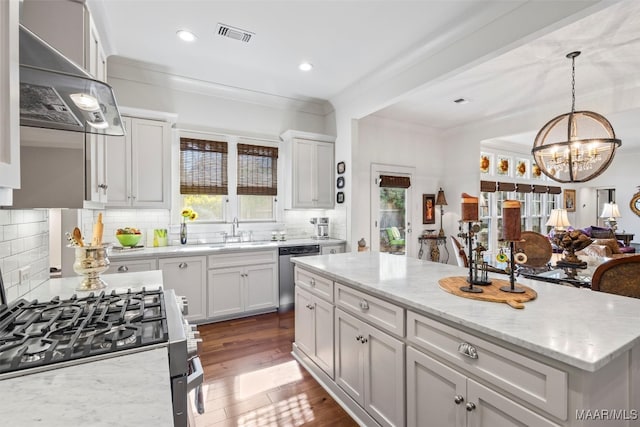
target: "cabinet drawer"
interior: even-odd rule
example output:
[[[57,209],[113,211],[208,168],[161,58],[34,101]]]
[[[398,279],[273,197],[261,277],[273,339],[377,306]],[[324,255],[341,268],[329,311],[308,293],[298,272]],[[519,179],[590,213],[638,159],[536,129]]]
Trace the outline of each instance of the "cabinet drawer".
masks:
[[[333,281],[302,269],[296,266],[294,272],[294,281],[296,286],[299,286],[333,303],[334,293],[334,285]]]
[[[496,345],[413,312],[407,310],[407,342],[426,350],[466,370],[480,378],[563,420],[567,419],[568,382],[567,373]],[[468,348],[467,354],[476,354],[476,358],[463,354],[464,347]]]
[[[157,258],[150,258],[148,259],[128,260],[112,261],[110,264],[109,269],[106,273],[115,273],[138,272],[143,271],[154,270],[158,269],[157,264]]]
[[[266,251],[255,251],[243,252],[245,251],[223,253],[208,256],[208,269],[229,267],[276,263],[277,259],[277,252],[274,250],[270,250]]]
[[[368,321],[376,326],[400,337],[404,337],[404,309],[393,304],[356,290],[336,282],[335,287],[335,301],[336,305]]]

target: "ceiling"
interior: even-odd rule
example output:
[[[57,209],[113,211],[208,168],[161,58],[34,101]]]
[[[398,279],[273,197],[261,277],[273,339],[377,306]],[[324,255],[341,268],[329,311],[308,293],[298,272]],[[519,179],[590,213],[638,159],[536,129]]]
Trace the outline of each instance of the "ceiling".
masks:
[[[470,0],[446,1],[365,1],[265,0],[261,1],[173,0],[87,0],[93,13],[99,16],[108,53],[162,66],[170,73],[193,79],[287,98],[330,101],[383,71],[392,63],[409,65],[412,58],[426,49],[441,50],[450,42],[470,35],[525,4],[525,0],[499,1]],[[627,0],[619,3],[607,1],[606,8],[580,19],[567,19],[566,25],[517,46],[449,72],[445,77],[426,82],[374,114],[381,116],[445,129],[490,119],[533,108],[543,103],[563,101],[566,113],[570,107],[570,63],[564,55],[574,49],[584,52],[576,61],[576,85],[577,107],[598,111],[598,105],[580,105],[581,95],[640,86],[640,1]],[[621,126],[611,120],[624,145],[630,143],[640,145],[630,108],[619,113]],[[216,34],[218,22],[253,33],[249,43],[222,37]],[[196,42],[186,43],[175,37],[178,29],[187,29],[197,34]],[[524,130],[512,140],[531,144],[532,136]],[[315,67],[305,74],[296,68],[301,61],[310,61]],[[469,99],[469,103],[460,106],[452,102],[458,98]]]

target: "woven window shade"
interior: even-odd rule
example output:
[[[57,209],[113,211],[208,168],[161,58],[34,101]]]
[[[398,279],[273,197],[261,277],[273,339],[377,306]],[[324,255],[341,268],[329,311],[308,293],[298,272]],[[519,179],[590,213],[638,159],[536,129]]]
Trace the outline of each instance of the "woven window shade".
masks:
[[[547,186],[539,185],[534,185],[533,188],[533,193],[547,193]]]
[[[481,192],[495,192],[496,190],[496,182],[494,181],[481,181],[480,184],[480,188]]]
[[[561,187],[549,186],[548,189],[548,193],[551,194],[561,194]]]
[[[227,142],[204,140],[186,138],[180,138],[180,194],[194,194],[227,195],[228,191],[227,166]]]
[[[408,177],[399,176],[381,175],[380,178],[380,187],[387,188],[409,188],[411,185],[410,178]]]
[[[528,193],[532,192],[533,188],[533,186],[528,184],[517,184],[516,187],[516,192],[521,193]]]
[[[516,186],[515,183],[498,182],[498,191],[507,191],[507,192],[516,190]]]
[[[277,196],[277,170],[278,148],[263,146],[244,144],[237,144],[238,160],[238,172],[237,195],[260,195]]]

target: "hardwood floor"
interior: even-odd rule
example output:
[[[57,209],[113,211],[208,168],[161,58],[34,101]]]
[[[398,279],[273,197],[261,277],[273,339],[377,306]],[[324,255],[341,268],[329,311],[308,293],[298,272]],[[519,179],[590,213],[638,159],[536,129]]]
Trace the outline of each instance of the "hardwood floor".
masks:
[[[206,413],[196,416],[196,427],[221,426],[352,426],[357,425],[320,385],[300,366],[290,353],[294,335],[294,312],[281,314],[275,313],[206,325],[197,327],[204,341],[201,356],[205,375],[203,388]]]

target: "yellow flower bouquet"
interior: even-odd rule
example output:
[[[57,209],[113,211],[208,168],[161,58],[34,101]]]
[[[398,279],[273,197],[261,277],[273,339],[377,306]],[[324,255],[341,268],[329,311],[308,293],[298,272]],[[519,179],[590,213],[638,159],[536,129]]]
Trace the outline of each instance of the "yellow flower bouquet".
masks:
[[[198,215],[195,211],[190,208],[183,208],[181,212],[182,220],[180,230],[180,236],[181,244],[187,244],[187,236],[186,221],[187,219],[192,221],[197,219]]]

